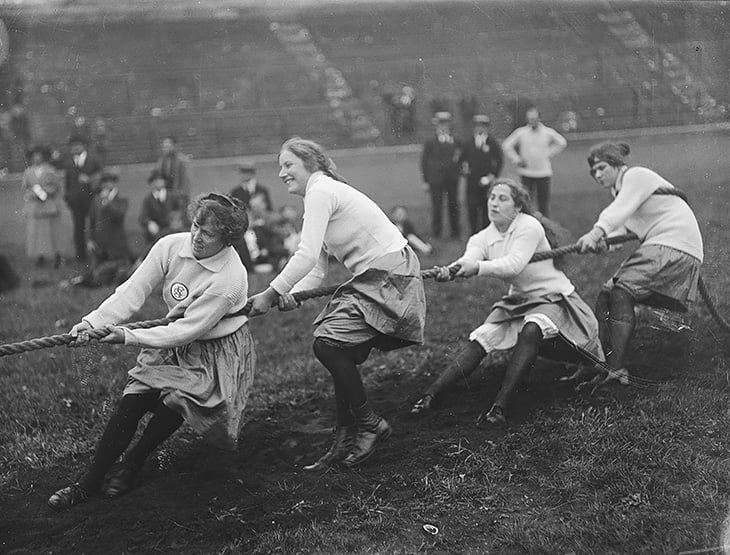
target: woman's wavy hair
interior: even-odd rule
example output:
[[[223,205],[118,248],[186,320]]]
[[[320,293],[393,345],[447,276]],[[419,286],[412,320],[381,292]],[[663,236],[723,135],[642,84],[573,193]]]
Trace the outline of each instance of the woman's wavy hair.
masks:
[[[607,141],[593,146],[590,150],[587,159],[588,164],[592,174],[593,166],[599,162],[603,161],[613,167],[620,167],[626,164],[631,151],[630,147],[627,143],[621,142]]]
[[[305,168],[310,172],[321,171],[333,179],[344,183],[348,183],[346,179],[336,171],[336,166],[332,160],[326,153],[324,148],[316,142],[298,137],[292,137],[282,144],[280,152],[289,151],[302,161]]]
[[[225,194],[213,192],[202,194],[193,199],[188,205],[187,210],[188,217],[190,221],[196,220],[210,224],[221,235],[221,239],[226,245],[230,245],[242,239],[249,224],[246,208],[240,200]]]
[[[560,236],[567,236],[568,232],[556,222],[544,216],[538,211],[533,210],[531,203],[531,196],[528,190],[514,179],[507,177],[500,177],[495,180],[489,190],[489,194],[497,185],[503,185],[509,188],[515,205],[522,213],[530,215],[538,220],[543,227],[549,244],[552,249],[561,246]],[[561,270],[565,258],[561,256],[553,259],[554,265]]]

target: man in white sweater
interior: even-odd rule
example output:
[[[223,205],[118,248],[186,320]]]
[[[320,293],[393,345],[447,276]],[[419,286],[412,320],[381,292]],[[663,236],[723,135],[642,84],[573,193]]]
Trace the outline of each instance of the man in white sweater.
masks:
[[[566,139],[555,130],[541,123],[538,108],[532,107],[526,111],[527,124],[514,130],[503,142],[503,149],[505,154],[517,167],[517,171],[522,183],[529,192],[536,207],[545,217],[549,217],[549,207],[551,180],[553,174],[551,159],[565,149],[567,145]]]

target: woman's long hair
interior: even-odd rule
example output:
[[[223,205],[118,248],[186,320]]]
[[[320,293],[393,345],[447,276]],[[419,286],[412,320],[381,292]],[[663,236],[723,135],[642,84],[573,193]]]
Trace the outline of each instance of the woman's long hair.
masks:
[[[316,142],[298,137],[293,137],[282,144],[280,152],[289,151],[302,161],[306,169],[311,172],[321,171],[333,179],[347,184],[347,180],[336,171],[336,166],[332,160],[326,153],[323,147]]]
[[[530,193],[519,183],[513,179],[506,177],[501,177],[496,179],[489,189],[489,194],[497,185],[502,185],[507,186],[510,190],[515,207],[519,209],[521,213],[530,215],[538,220],[544,229],[546,237],[551,249],[561,246],[560,237],[564,237],[568,236],[568,232],[558,223],[544,216],[538,211],[532,210]],[[562,269],[564,262],[564,256],[553,258],[555,268]]]

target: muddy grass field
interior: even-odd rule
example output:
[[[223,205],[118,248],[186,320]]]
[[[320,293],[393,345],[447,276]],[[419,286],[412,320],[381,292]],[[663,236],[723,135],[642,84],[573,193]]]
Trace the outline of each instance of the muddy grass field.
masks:
[[[446,284],[427,282],[428,318],[425,345],[386,354],[374,353],[361,369],[374,405],[390,422],[395,432],[359,470],[310,475],[300,469],[325,451],[334,417],[330,377],[311,354],[310,323],[325,301],[317,299],[290,313],[273,312],[251,323],[259,358],[256,381],[237,452],[216,451],[184,426],[145,467],[138,488],[116,501],[99,498],[60,514],[45,507],[49,494],[74,479],[88,461],[137,353],[132,347],[95,345],[84,349],[51,348],[0,359],[0,553],[719,553],[730,491],[730,431],[728,339],[699,302],[688,322],[693,331],[671,332],[644,311],[628,364],[641,383],[632,387],[613,386],[590,396],[576,394],[571,385],[559,380],[565,369],[541,360],[515,399],[511,427],[501,432],[477,428],[473,419],[490,405],[500,380],[500,367],[484,367],[447,396],[439,411],[413,418],[409,408],[504,291],[497,281],[475,278]],[[689,193],[707,239],[707,279],[722,310],[726,310],[730,196],[722,147],[727,137],[685,136],[681,139],[639,139],[633,162],[649,164]],[[6,217],[0,225],[0,250],[11,257],[23,279],[21,287],[0,297],[0,343],[65,332],[112,290],[60,290],[55,284],[79,270],[71,265],[38,270],[22,257],[22,232],[13,185],[4,182],[0,190]],[[428,217],[411,154],[344,157],[337,166],[356,183],[379,185],[368,192],[386,208],[396,202],[409,204],[419,227],[426,233]],[[582,156],[588,145],[572,145],[562,159],[553,202],[555,216],[577,239],[608,200],[588,181]],[[565,269],[590,305],[627,250],[604,256],[572,256]],[[462,253],[463,242],[441,241],[422,264],[448,263]],[[155,298],[139,315],[139,321],[163,316],[162,302]],[[271,276],[252,277],[251,293],[265,288]],[[142,191],[130,184],[129,195],[138,200]],[[346,277],[338,270],[330,278],[334,284]],[[271,166],[262,171],[274,188]],[[200,167],[200,175],[216,175],[214,169]],[[408,186],[385,189],[386,182]]]

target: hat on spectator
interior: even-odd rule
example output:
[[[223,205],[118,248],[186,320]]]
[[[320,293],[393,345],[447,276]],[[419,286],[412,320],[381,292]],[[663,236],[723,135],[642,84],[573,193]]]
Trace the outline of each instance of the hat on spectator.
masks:
[[[448,123],[452,122],[453,118],[451,113],[447,111],[438,111],[433,115],[432,122],[434,124],[444,123]]]
[[[239,164],[238,168],[240,173],[254,173],[256,172],[256,168],[254,164],[250,162],[243,162]]]
[[[490,117],[484,114],[475,114],[472,119],[474,124],[489,125],[490,123]]]

